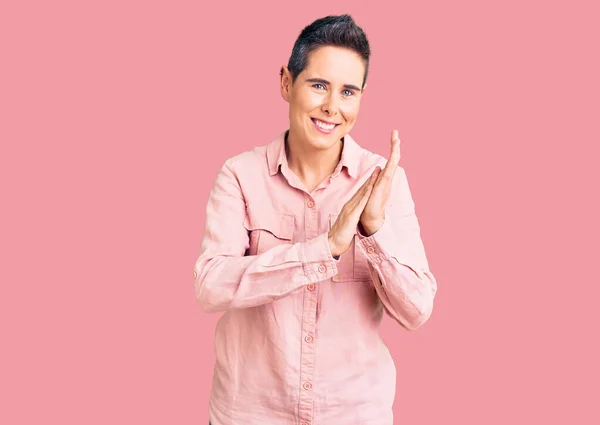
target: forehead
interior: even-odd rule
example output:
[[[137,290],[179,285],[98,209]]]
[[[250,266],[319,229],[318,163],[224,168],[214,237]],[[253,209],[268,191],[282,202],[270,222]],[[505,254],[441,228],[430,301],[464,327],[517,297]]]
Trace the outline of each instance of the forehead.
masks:
[[[307,77],[320,77],[328,80],[333,83],[346,84],[353,84],[361,87],[365,71],[365,64],[362,58],[355,52],[348,49],[332,46],[324,46],[315,50],[309,55],[308,62],[305,72]]]

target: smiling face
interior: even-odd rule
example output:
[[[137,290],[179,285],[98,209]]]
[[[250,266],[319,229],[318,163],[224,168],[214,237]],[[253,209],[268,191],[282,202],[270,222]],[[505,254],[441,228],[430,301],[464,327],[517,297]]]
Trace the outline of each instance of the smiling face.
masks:
[[[300,73],[293,85],[288,68],[284,66],[281,81],[281,95],[289,104],[290,136],[300,143],[307,144],[317,149],[328,149],[334,146],[354,127],[358,114],[362,95],[366,86],[361,90],[365,73],[365,63],[359,55],[351,50],[332,46],[322,46],[309,55],[307,67]]]

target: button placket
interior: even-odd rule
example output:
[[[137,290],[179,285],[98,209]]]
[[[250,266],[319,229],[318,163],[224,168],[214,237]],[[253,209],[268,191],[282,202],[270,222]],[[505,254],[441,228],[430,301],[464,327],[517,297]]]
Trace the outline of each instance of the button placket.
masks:
[[[309,424],[313,422],[313,410],[314,401],[312,388],[313,388],[315,365],[315,352],[314,335],[316,331],[317,299],[317,285],[311,282],[304,293],[302,315],[302,322],[301,333],[302,331],[300,366],[300,388],[298,412],[298,418],[301,424]],[[318,209],[314,200],[306,194],[304,213],[305,234],[306,240],[313,239],[319,235],[318,221]],[[322,274],[327,272],[327,267],[323,264],[311,265],[312,270],[318,269],[318,273]]]

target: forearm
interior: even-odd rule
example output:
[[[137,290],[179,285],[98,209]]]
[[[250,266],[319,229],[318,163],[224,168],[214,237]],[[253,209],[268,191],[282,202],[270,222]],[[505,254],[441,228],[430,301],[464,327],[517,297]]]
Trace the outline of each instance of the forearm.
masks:
[[[426,322],[432,314],[434,300],[437,290],[437,282],[433,274],[429,269],[422,242],[419,236],[418,228],[415,228],[416,222],[412,221],[412,228],[408,228],[404,231],[394,231],[391,223],[385,224],[379,229],[368,237],[364,233],[359,237],[358,246],[371,264],[372,276],[376,290],[389,315],[406,328],[412,330],[416,329]]]
[[[286,296],[304,286],[330,278],[337,273],[337,268],[329,247],[327,234],[323,234],[313,239],[305,242],[293,244],[283,244],[272,248],[258,255],[237,257],[220,253],[207,249],[196,261],[194,271],[196,296],[202,308],[207,312],[222,311],[232,308],[246,308],[268,303]]]

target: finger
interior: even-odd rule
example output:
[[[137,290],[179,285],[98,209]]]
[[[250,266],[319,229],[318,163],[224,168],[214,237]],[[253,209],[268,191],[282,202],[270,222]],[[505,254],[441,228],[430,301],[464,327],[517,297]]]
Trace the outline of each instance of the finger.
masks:
[[[368,178],[369,185],[364,188],[361,198],[359,198],[359,203],[360,205],[363,201],[367,202],[373,190],[380,174],[381,174],[381,169],[378,165],[371,175],[369,179]]]
[[[361,200],[371,192],[376,183],[379,176],[381,172],[381,167],[377,166],[365,183],[366,183],[363,187],[361,191],[362,193],[360,197],[358,198],[359,202]]]
[[[398,136],[398,130],[393,130],[391,138],[391,148],[390,156],[385,167],[383,171],[383,178],[391,178],[394,174],[400,159],[400,140]]]
[[[381,172],[381,168],[377,166],[370,176],[365,182],[362,187],[358,190],[351,200],[344,206],[343,210],[346,209],[348,214],[353,215],[360,214],[364,208],[376,183],[377,179]]]
[[[373,171],[367,180],[364,182],[362,188],[361,186],[362,191],[368,190],[368,187],[373,185],[376,180],[378,175],[381,169],[378,165]]]
[[[354,196],[359,197],[361,196],[364,191],[372,181],[375,171],[373,171],[373,173],[365,180],[361,186],[357,191]]]
[[[370,179],[371,183],[366,189],[363,195],[360,199],[354,210],[358,215],[359,218],[364,209],[369,200],[372,193],[375,187],[376,182],[378,178],[381,173],[381,170],[378,166],[376,171]]]
[[[392,151],[390,157],[394,158],[393,162],[395,167],[397,165],[401,156],[401,152],[400,148],[401,144],[401,141],[398,135],[398,131],[396,129],[395,131],[395,135],[393,132],[392,139],[392,145],[391,149]]]
[[[394,167],[397,165],[400,158],[400,144],[401,142],[398,136],[398,131],[395,129],[392,133],[390,158],[391,166]]]
[[[393,130],[391,135],[390,144],[390,156],[388,157],[392,158],[395,152],[395,148],[396,146],[399,141],[398,132],[397,130]]]
[[[350,199],[348,202],[352,203],[356,202],[361,199],[367,189],[369,185],[374,185],[377,179],[378,173],[381,169],[378,165],[372,173]]]

